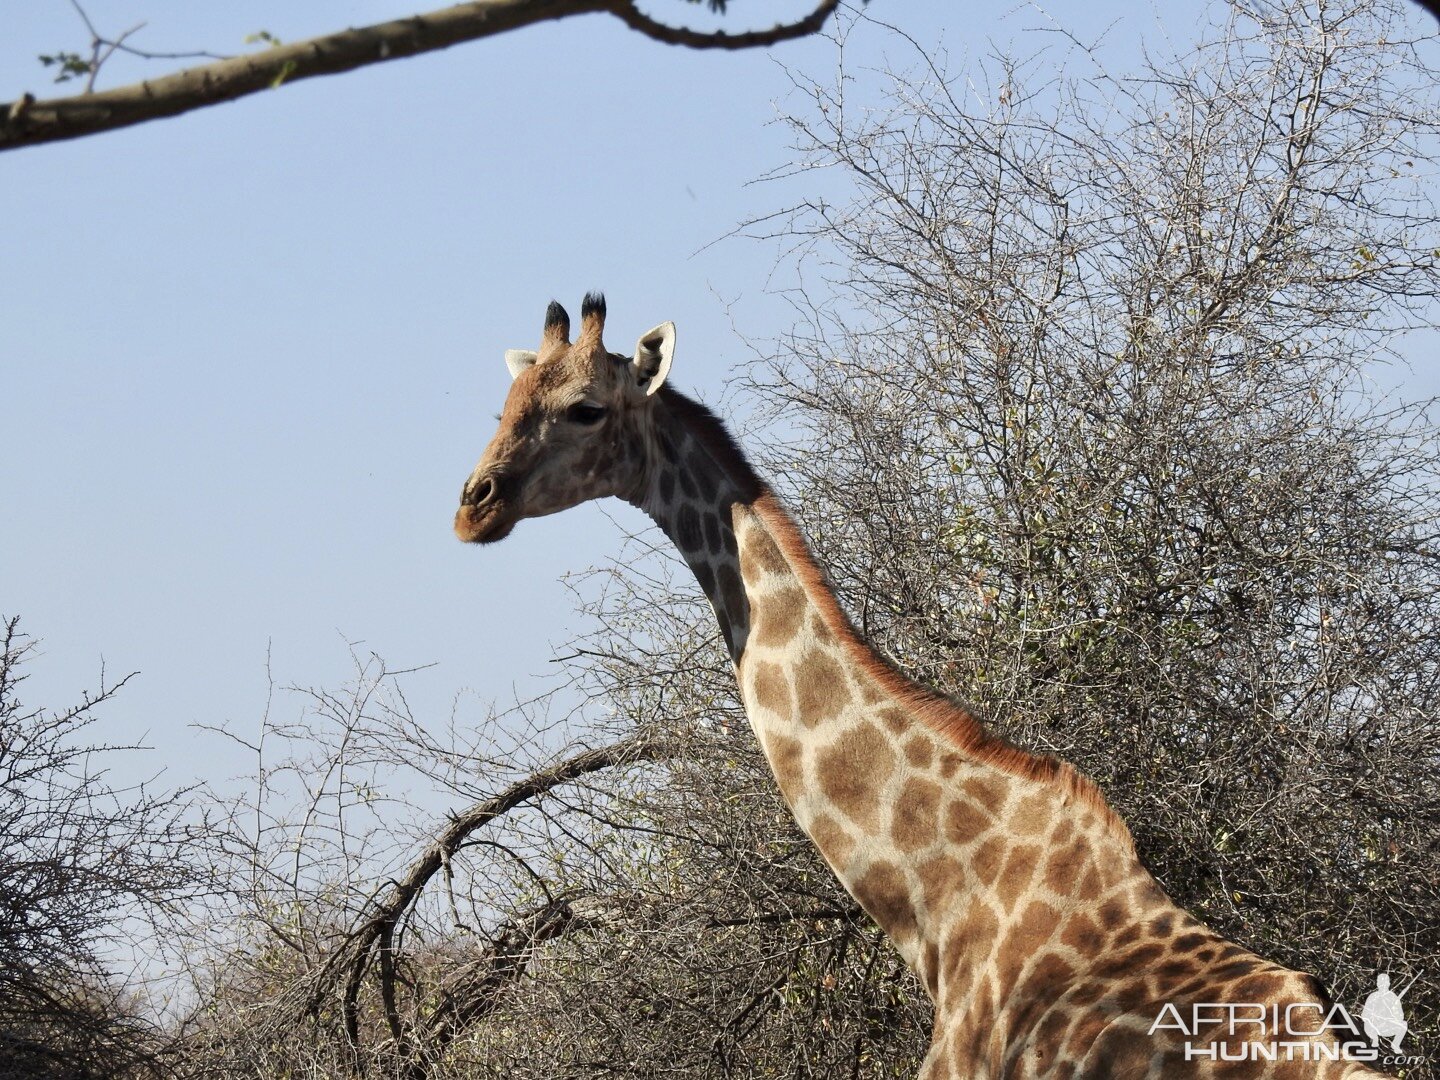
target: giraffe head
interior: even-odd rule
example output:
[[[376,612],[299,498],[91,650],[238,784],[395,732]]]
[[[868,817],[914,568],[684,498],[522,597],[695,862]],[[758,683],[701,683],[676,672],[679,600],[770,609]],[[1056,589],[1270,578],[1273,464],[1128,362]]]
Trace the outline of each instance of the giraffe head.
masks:
[[[632,357],[609,352],[601,341],[606,311],[603,296],[591,293],[584,297],[580,335],[571,343],[569,315],[556,301],[548,306],[539,351],[509,350],[504,359],[514,379],[496,433],[464,486],[453,528],[463,541],[485,543],[504,539],[521,519],[551,514],[585,501],[610,495],[640,500],[646,482],[651,411],[655,393],[668,375],[674,344],[674,324],[666,321],[641,336]]]

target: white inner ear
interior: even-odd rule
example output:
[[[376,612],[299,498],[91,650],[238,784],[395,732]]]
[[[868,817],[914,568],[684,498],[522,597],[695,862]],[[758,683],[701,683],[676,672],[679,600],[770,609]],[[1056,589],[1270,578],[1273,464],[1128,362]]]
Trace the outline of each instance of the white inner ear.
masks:
[[[645,383],[645,395],[653,395],[666,380],[672,361],[675,339],[675,325],[668,321],[660,324],[641,336],[637,345],[632,365],[637,381]]]
[[[513,379],[536,362],[539,354],[535,351],[516,349],[510,349],[505,352],[504,357],[506,365]]]

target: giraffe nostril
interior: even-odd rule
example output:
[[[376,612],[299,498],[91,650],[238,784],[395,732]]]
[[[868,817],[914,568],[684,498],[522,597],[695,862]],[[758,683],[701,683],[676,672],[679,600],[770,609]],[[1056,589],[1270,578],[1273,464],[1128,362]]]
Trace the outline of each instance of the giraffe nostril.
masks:
[[[495,497],[497,486],[492,476],[486,476],[478,480],[470,482],[462,494],[462,502],[477,507],[483,506]]]

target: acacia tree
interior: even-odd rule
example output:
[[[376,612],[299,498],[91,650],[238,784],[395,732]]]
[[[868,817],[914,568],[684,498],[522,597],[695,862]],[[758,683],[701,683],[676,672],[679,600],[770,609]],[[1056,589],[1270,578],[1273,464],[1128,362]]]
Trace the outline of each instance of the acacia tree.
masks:
[[[643,12],[633,0],[475,0],[407,18],[342,31],[288,44],[265,31],[254,36],[264,49],[236,57],[204,52],[164,55],[139,48],[133,38],[142,25],[110,35],[98,29],[76,0],[72,0],[90,36],[84,51],[62,50],[38,58],[59,73],[56,81],[83,80],[83,93],[40,101],[28,91],[0,111],[0,151],[57,140],[70,139],[175,115],[305,79],[413,56],[555,20],[585,14],[610,14],[643,35],[663,43],[699,49],[742,49],[763,47],[815,33],[822,28],[840,0],[821,0],[807,16],[768,28],[737,33],[700,32],[662,22]],[[204,59],[210,62],[116,89],[96,90],[96,79],[103,65],[118,52],[153,60]],[[712,11],[724,12],[727,0],[707,0]]]
[[[1377,371],[1405,330],[1433,325],[1439,256],[1433,182],[1437,108],[1433,36],[1421,37],[1403,6],[1323,1],[1228,5],[1199,49],[1120,79],[1091,66],[1083,80],[1043,83],[1027,65],[1005,62],[961,85],[921,51],[880,108],[848,99],[844,73],[832,84],[796,80],[808,107],[789,116],[801,176],[825,169],[844,177],[839,199],[808,198],[754,230],[786,240],[807,284],[793,294],[805,318],[753,389],[805,437],[776,461],[828,566],[866,631],[912,673],[971,699],[1007,736],[1074,761],[1095,777],[1135,833],[1142,857],[1178,901],[1256,952],[1317,973],[1352,1007],[1373,987],[1376,970],[1430,971],[1440,950],[1440,645],[1440,499],[1430,406],[1393,404],[1376,390]],[[1436,990],[1418,987],[1406,1004],[1435,1039]]]

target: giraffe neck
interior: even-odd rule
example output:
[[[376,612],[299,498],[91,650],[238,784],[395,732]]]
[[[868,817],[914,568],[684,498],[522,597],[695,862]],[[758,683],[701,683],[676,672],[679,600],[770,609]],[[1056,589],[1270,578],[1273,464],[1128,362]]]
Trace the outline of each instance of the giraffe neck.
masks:
[[[1071,935],[1064,948],[1069,969],[1098,953],[1113,929],[1174,908],[1136,858],[1130,836],[1090,784],[1065,765],[1023,753],[992,737],[962,709],[908,681],[882,660],[853,629],[784,508],[752,472],[718,421],[702,407],[663,388],[649,447],[650,473],[639,503],[674,541],[712,604],[734,665],[746,713],[794,816],[847,889],[891,938],[938,1002],[976,992],[988,973],[1002,996],[1023,977],[1042,944]]]

